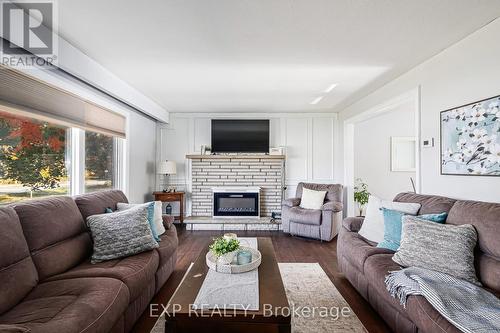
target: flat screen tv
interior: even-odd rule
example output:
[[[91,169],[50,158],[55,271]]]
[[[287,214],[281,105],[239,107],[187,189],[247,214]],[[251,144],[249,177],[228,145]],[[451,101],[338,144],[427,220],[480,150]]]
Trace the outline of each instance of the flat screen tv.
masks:
[[[217,153],[269,153],[269,120],[239,120],[213,119],[211,125],[211,144],[212,152]]]

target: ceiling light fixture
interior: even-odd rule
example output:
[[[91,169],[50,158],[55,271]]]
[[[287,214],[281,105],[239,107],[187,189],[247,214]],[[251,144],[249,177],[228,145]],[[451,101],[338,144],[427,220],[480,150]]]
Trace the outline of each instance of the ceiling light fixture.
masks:
[[[327,93],[330,93],[337,85],[336,83],[332,84],[323,92]]]
[[[323,96],[320,96],[314,99],[314,100],[310,102],[311,105],[315,105],[319,103],[323,98]]]

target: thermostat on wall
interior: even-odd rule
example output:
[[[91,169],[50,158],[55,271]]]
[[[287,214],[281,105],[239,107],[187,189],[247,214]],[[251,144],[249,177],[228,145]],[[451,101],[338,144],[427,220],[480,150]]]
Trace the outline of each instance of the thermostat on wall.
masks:
[[[422,140],[422,147],[425,148],[429,148],[434,147],[434,138],[425,138],[423,139]]]

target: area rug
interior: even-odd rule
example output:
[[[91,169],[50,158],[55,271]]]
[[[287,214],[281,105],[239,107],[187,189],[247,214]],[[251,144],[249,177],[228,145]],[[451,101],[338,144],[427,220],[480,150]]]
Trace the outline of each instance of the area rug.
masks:
[[[367,332],[362,324],[350,307],[346,301],[341,295],[318,263],[279,263],[279,267],[292,313],[292,333],[307,333],[336,332],[363,333]],[[164,333],[164,319],[161,315],[151,333]]]

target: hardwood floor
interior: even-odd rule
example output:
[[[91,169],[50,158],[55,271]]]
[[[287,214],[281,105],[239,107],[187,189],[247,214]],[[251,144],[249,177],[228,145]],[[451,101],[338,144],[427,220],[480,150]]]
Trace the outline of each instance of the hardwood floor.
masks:
[[[357,292],[338,270],[337,266],[336,249],[337,242],[336,238],[330,242],[323,242],[295,237],[276,231],[237,231],[238,236],[245,237],[271,237],[276,254],[279,262],[318,262],[339,291],[343,296],[366,328],[371,333],[386,333],[391,331],[379,316],[374,312],[370,306]],[[166,304],[179,284],[189,266],[208,245],[212,238],[222,234],[217,231],[189,231],[183,228],[178,228],[179,243],[177,264],[174,272],[153,300],[152,304]],[[150,318],[149,307],[143,314],[134,328],[134,332],[149,332],[158,318]]]

